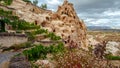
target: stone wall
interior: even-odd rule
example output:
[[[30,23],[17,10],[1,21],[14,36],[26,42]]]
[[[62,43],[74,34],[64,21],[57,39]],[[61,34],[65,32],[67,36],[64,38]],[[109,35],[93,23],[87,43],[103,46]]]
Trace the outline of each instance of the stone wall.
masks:
[[[2,45],[4,47],[9,47],[15,44],[19,44],[22,43],[27,42],[27,38],[25,37],[13,36],[0,36],[0,45]]]

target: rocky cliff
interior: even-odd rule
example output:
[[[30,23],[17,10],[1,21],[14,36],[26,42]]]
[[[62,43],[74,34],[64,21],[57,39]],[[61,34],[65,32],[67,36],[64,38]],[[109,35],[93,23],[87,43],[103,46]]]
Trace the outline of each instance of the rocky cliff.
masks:
[[[81,47],[86,49],[88,45],[87,44],[86,31],[86,27],[83,21],[84,20],[80,20],[76,13],[72,3],[70,3],[66,0],[64,2],[60,7],[59,5],[57,12],[53,12],[50,10],[45,10],[35,6],[33,4],[24,2],[21,0],[13,0],[13,2],[10,6],[6,6],[9,7],[7,8],[13,11],[13,14],[17,15],[20,19],[24,19],[24,20],[29,22],[34,23],[37,25],[40,25],[42,28],[47,29],[49,30],[47,31],[53,32],[57,35],[61,36],[64,41],[66,46],[77,47],[75,46],[80,47]],[[4,8],[3,6],[2,8]]]

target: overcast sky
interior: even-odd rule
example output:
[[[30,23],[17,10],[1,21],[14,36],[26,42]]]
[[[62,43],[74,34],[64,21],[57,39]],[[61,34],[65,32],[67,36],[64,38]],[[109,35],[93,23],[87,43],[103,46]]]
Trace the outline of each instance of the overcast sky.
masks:
[[[93,25],[96,26],[109,26],[113,27],[120,28],[120,0],[67,0],[70,2],[74,4],[74,8],[75,8],[77,13],[79,17],[79,18],[84,20],[86,25],[89,26]],[[46,3],[48,7],[48,9],[52,9],[50,10],[56,11],[59,4],[60,5],[62,4],[64,0],[38,0],[39,2],[38,6],[39,5]]]

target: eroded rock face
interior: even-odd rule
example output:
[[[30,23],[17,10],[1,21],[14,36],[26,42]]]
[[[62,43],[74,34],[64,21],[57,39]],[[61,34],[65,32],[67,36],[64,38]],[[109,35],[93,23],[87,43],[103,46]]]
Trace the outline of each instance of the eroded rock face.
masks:
[[[73,4],[68,2],[69,1],[65,0],[62,6],[59,6],[57,12],[51,16],[55,16],[51,19],[53,19],[52,22],[52,23],[54,27],[52,28],[56,30],[54,31],[57,35],[61,36],[64,40],[68,39],[69,36],[71,40],[79,46],[83,48],[87,48],[86,35],[86,27],[83,21],[84,20],[80,20],[75,11],[73,7]]]
[[[87,48],[86,35],[86,27],[83,21],[84,20],[80,20],[77,15],[73,7],[73,4],[68,2],[69,1],[65,0],[62,6],[59,6],[57,12],[50,14],[50,16],[46,16],[46,22],[41,23],[45,25],[43,25],[44,29],[46,26],[46,30],[48,28],[52,28],[47,30],[51,31],[52,29],[52,33],[53,32],[57,35],[61,36],[66,43],[66,46],[70,46],[73,47],[71,46],[75,47],[73,46],[77,47],[75,46],[81,47],[86,49]],[[71,41],[66,41],[67,40],[69,39]],[[74,43],[72,46],[71,42]]]
[[[35,7],[34,5],[23,2],[20,0],[14,0],[14,2],[8,7],[16,9],[14,11],[16,15],[20,17],[20,19],[23,19],[29,22],[33,22],[37,25],[43,26],[41,27],[45,29],[46,29],[51,32],[53,32],[57,35],[61,36],[64,41],[68,40],[69,36],[70,38],[70,40],[75,43],[78,47],[81,47],[87,49],[87,45],[86,32],[86,27],[83,21],[84,20],[80,20],[76,13],[72,3],[70,3],[66,0],[64,2],[62,6],[59,6],[57,12],[53,12],[49,10],[44,10],[38,7]],[[66,42],[66,46],[68,46],[71,44],[67,44],[70,42]]]

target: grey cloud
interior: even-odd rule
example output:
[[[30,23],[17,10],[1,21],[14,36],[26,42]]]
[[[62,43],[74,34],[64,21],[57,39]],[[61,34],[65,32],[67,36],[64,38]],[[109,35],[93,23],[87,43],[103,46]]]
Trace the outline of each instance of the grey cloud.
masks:
[[[114,12],[120,11],[120,0],[67,0],[75,5],[74,6],[74,7],[79,17],[85,21],[86,25],[99,25],[103,26],[104,25],[115,26],[119,25],[120,27],[120,21],[119,23],[120,17],[120,15],[114,14]],[[53,5],[48,4],[48,8],[51,9],[56,9],[57,11],[57,7],[58,5],[53,6]],[[46,0],[43,1],[41,0],[43,3],[46,3]],[[62,2],[65,0],[60,0],[58,1]],[[113,15],[111,14],[109,13],[113,13]]]

